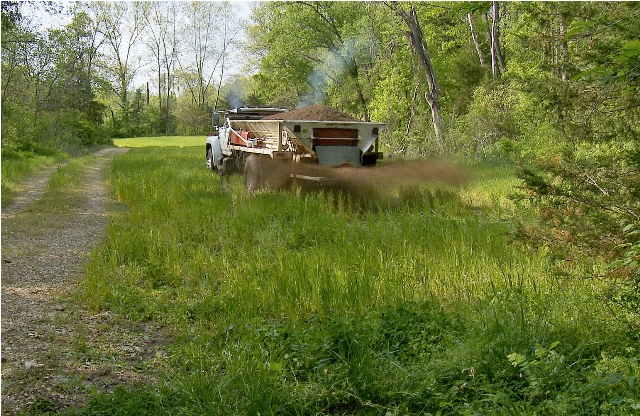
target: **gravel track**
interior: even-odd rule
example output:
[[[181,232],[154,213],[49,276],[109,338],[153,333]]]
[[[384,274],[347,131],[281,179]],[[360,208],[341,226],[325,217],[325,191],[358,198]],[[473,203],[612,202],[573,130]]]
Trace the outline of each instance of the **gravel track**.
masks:
[[[16,197],[14,203],[2,209],[2,219],[13,216],[25,210],[30,206],[44,194],[45,188],[49,178],[56,170],[64,166],[66,163],[51,166],[44,169],[41,173],[26,184],[26,190],[20,195]]]
[[[10,415],[25,411],[61,410],[70,406],[81,405],[95,391],[108,391],[117,384],[148,380],[139,369],[152,367],[164,357],[162,349],[165,337],[155,328],[149,325],[131,323],[109,312],[92,314],[79,308],[72,297],[83,274],[83,264],[89,251],[102,237],[108,224],[108,205],[111,201],[104,178],[114,156],[128,149],[108,148],[95,153],[95,163],[86,168],[82,186],[84,201],[80,209],[61,213],[41,212],[33,204],[44,192],[44,188],[55,167],[47,170],[28,184],[26,193],[20,196],[14,204],[2,210],[2,336],[2,414]]]

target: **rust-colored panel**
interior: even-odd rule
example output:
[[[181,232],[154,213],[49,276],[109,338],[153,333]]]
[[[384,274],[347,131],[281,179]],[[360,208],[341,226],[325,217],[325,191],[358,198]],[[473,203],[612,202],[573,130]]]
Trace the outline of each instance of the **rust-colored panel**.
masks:
[[[230,144],[243,146],[247,146],[245,140],[248,140],[250,137],[250,132],[246,131],[241,131],[237,133],[235,131],[231,131],[229,135],[229,140]]]
[[[358,142],[358,139],[330,138],[324,138],[320,139],[313,139],[313,146],[357,146]]]
[[[352,129],[330,128],[313,128],[313,138],[327,138],[350,139],[358,139],[358,129]]]

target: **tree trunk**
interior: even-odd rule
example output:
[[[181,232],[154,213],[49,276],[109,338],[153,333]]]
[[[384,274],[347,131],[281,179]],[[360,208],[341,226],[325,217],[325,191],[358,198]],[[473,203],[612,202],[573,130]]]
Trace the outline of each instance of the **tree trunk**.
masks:
[[[504,71],[506,69],[506,65],[505,60],[500,41],[500,36],[499,23],[500,19],[499,4],[496,0],[493,3],[494,16],[495,26],[495,36],[496,54],[500,68]]]
[[[498,60],[498,44],[497,40],[498,36],[498,9],[497,2],[493,1],[493,13],[491,25],[490,40],[492,72],[493,77],[494,81],[501,78],[501,72]]]
[[[473,21],[472,12],[470,11],[467,16],[468,16],[468,19],[471,31],[472,38],[474,42],[481,66],[485,67],[485,63],[480,43],[479,43],[477,35]]]
[[[441,151],[444,150],[442,130],[442,119],[440,114],[439,91],[440,89],[434,69],[431,62],[430,55],[416,12],[415,5],[411,2],[411,9],[409,13],[403,10],[399,7],[397,2],[392,3],[395,12],[403,19],[409,30],[407,34],[408,39],[413,49],[417,54],[419,61],[425,72],[428,84],[428,88],[425,93],[425,97],[431,109],[433,124],[437,142]]]
[[[496,80],[501,79],[501,74],[506,68],[505,60],[501,48],[500,44],[499,21],[500,17],[499,10],[499,5],[497,1],[492,1],[492,20],[487,28],[487,34],[490,40],[492,73],[494,81],[494,88]],[[486,13],[484,17],[489,24],[487,15]]]
[[[561,41],[560,50],[560,58],[559,56],[560,63],[560,67],[561,77],[562,81],[567,82],[568,80],[568,61],[569,57],[568,44],[565,38],[566,33],[567,29],[564,19],[560,22],[560,43]]]
[[[364,112],[364,117],[365,121],[369,121],[369,113],[366,101],[362,89],[359,78],[359,67],[357,63],[354,58],[351,58],[349,73],[354,80],[356,88],[356,91],[358,95],[358,100]]]

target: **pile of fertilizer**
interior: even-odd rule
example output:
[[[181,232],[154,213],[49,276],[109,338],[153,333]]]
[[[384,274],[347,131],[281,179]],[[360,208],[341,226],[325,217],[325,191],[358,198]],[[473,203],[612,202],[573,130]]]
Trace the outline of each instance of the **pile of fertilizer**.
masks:
[[[336,121],[357,122],[362,121],[338,110],[326,105],[313,105],[286,112],[274,114],[263,118],[263,120],[298,120],[321,121]]]

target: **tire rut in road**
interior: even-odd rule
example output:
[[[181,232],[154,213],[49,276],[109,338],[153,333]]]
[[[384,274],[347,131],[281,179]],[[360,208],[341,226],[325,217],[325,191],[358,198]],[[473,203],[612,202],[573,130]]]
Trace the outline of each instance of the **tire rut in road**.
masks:
[[[61,164],[57,164],[46,168],[26,184],[26,190],[21,195],[17,196],[14,202],[10,205],[2,209],[2,219],[8,218],[22,212],[28,208],[44,194],[45,188],[48,181],[52,174],[58,169],[66,165],[66,162]]]
[[[110,148],[96,153],[96,163],[86,169],[82,187],[85,200],[80,210],[59,214],[25,209],[45,192],[46,179],[39,177],[37,186],[31,186],[32,193],[13,204],[7,215],[2,215],[2,414],[17,414],[43,398],[60,409],[83,402],[94,388],[103,391],[113,385],[142,378],[129,368],[156,353],[152,344],[160,342],[152,329],[137,327],[108,313],[93,315],[74,306],[71,297],[82,276],[84,262],[93,245],[97,244],[107,228],[109,195],[105,180],[106,171],[114,155],[128,150]],[[108,356],[117,367],[100,363]],[[143,338],[141,334],[150,329],[150,333]]]

